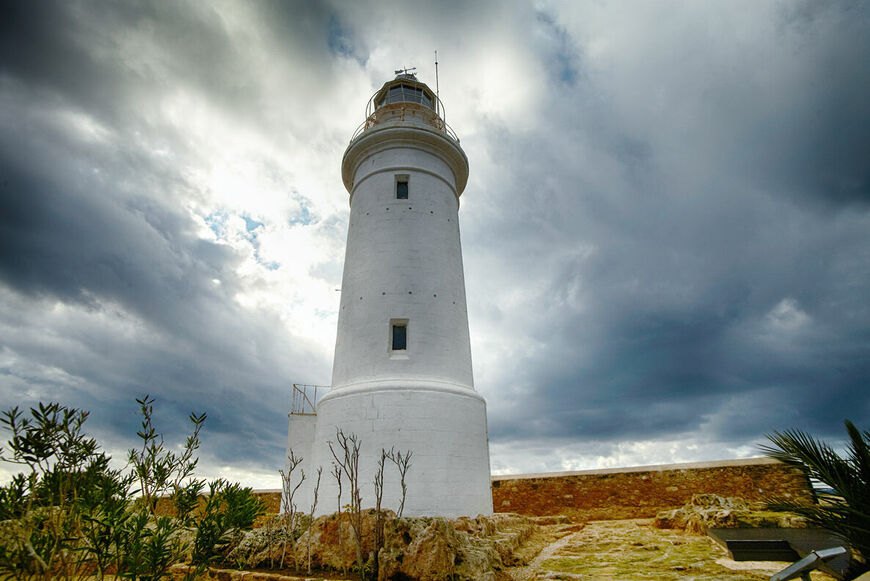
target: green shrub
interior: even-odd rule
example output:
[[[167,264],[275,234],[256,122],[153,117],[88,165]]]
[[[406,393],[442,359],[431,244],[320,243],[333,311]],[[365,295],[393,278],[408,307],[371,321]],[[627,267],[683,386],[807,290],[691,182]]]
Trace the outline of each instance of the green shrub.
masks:
[[[114,469],[96,441],[82,430],[89,413],[55,403],[41,403],[26,416],[17,407],[0,414],[0,426],[12,433],[7,443],[0,451],[0,459],[23,467],[24,471],[0,488],[0,579],[77,578],[94,574],[101,580],[110,572],[120,578],[158,580],[167,576],[171,564],[181,561],[190,548],[198,571],[218,559],[233,531],[251,528],[256,518],[266,510],[250,489],[220,480],[211,483],[202,511],[197,510],[205,482],[194,478],[200,430],[207,416],[190,414],[193,431],[178,454],[168,450],[153,424],[153,398],[137,399],[142,416],[141,429],[136,433],[142,441],[141,448],[129,452],[127,469]],[[169,497],[176,512],[175,517],[157,516],[157,504],[160,497]],[[192,548],[184,539],[193,536]]]
[[[225,505],[227,523],[229,527],[243,530],[251,528],[258,517],[266,513],[266,507],[262,500],[255,496],[252,489],[248,487],[243,488],[238,483],[226,484],[222,492]]]

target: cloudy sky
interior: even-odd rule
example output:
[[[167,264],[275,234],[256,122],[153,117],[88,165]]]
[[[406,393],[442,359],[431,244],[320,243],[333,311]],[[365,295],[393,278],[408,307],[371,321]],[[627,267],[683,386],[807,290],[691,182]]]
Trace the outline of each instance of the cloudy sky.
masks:
[[[476,386],[487,399],[494,473],[538,472],[752,456],[771,430],[801,428],[832,440],[842,438],[844,417],[870,429],[870,9],[866,3],[782,1],[538,2],[112,2],[3,2],[0,24],[0,409],[52,400],[91,410],[89,429],[119,458],[135,441],[138,395],[155,396],[158,427],[172,444],[181,440],[189,411],[207,411],[201,467],[206,476],[226,476],[257,487],[278,487],[292,383],[329,384],[349,209],[339,161],[371,95],[402,66],[416,66],[420,79],[434,87],[434,51],[438,49],[441,97],[472,167],[460,211]]]

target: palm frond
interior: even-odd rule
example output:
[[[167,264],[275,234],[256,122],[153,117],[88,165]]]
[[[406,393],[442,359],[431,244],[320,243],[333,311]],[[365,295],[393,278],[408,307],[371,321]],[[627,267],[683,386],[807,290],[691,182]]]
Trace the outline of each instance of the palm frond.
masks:
[[[828,485],[835,490],[850,489],[854,486],[853,481],[855,476],[848,462],[842,458],[828,445],[799,430],[789,430],[781,433],[776,432],[768,437],[775,446],[761,446],[762,451],[766,454],[789,465],[801,468],[807,471],[810,477]]]
[[[862,434],[854,424],[847,419],[845,423],[850,439],[849,450],[854,471],[855,471],[865,486],[870,485],[870,432],[866,431]]]
[[[829,445],[800,430],[789,430],[768,435],[771,445],[759,446],[765,454],[788,465],[802,469],[810,478],[829,487],[831,491],[816,491],[817,504],[810,504],[788,500],[776,500],[769,505],[775,510],[785,510],[802,516],[812,525],[828,530],[844,539],[850,546],[857,560],[855,565],[865,571],[870,565],[870,432],[861,432],[848,419],[845,423],[850,439],[847,458],[842,457]]]

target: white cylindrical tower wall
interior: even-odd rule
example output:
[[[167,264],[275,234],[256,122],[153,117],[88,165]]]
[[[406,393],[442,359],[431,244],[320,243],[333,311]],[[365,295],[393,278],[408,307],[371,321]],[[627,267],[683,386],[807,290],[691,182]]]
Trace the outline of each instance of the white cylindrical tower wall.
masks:
[[[376,150],[356,168],[351,196],[351,210],[333,374],[333,390],[365,382],[378,382],[410,379],[473,387],[472,369],[458,219],[458,197],[452,172],[445,162],[426,150],[413,148],[398,140],[397,147]],[[407,323],[407,349],[401,352],[391,350],[391,320]],[[408,184],[408,199],[396,199],[396,182],[401,179]],[[391,135],[375,135],[389,144]]]

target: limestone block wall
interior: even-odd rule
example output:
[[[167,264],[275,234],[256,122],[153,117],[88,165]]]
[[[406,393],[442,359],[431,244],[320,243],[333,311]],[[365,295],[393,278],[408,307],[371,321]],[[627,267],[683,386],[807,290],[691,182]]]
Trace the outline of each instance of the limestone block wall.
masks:
[[[262,489],[260,490],[254,490],[254,495],[258,497],[265,505],[266,509],[266,513],[258,518],[253,527],[258,528],[264,525],[270,519],[281,512],[281,499],[282,493],[281,489]]]
[[[652,518],[659,511],[677,508],[687,503],[693,494],[707,493],[741,497],[750,501],[760,501],[770,497],[813,498],[809,482],[803,473],[771,459],[758,458],[754,459],[644,467],[491,477],[494,512],[513,512],[533,516],[564,514],[578,520],[633,518]],[[269,514],[277,513],[280,505],[280,490],[254,491],[267,503]]]
[[[687,503],[693,494],[709,493],[743,498],[750,501],[760,501],[774,497],[813,499],[813,495],[809,479],[800,471],[768,458],[628,468],[507,476],[494,476],[492,480],[493,503],[495,512],[511,512],[535,516],[565,514],[576,520],[586,520],[654,517],[657,512],[680,507]]]

